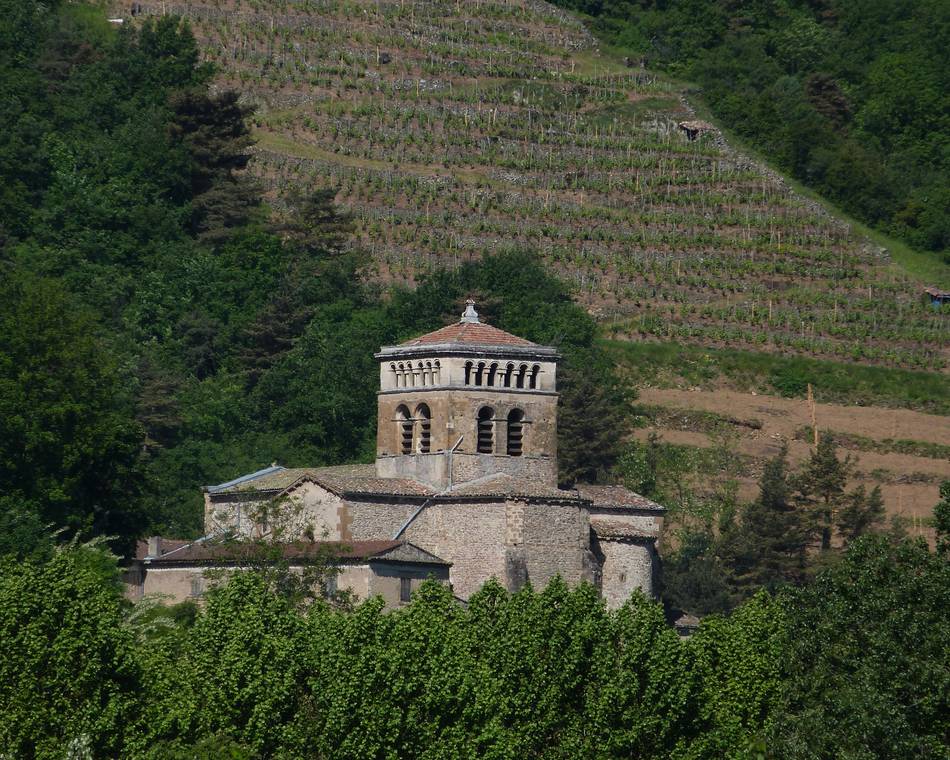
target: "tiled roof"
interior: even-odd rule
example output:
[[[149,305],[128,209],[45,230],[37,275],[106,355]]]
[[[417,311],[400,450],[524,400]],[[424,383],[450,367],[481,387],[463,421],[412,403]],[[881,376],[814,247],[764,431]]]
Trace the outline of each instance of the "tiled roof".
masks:
[[[410,479],[382,479],[376,477],[375,464],[358,464],[316,468],[276,468],[256,477],[243,477],[222,485],[209,487],[208,492],[214,494],[234,494],[282,491],[308,479],[338,494],[384,494],[414,496],[430,496],[434,491],[426,485]]]
[[[578,500],[578,493],[573,490],[563,490],[523,476],[517,477],[507,474],[499,474],[461,483],[446,492],[444,497],[449,499],[453,496],[476,497],[520,497],[565,500]]]
[[[463,321],[441,328],[400,344],[405,347],[439,344],[459,344],[493,346],[536,346],[532,342],[484,323]]]
[[[658,537],[658,530],[624,521],[592,517],[590,521],[591,527],[598,537],[606,539],[614,538],[625,539],[654,539]]]
[[[235,542],[190,542],[173,539],[161,539],[162,555],[157,557],[148,557],[148,541],[139,541],[136,548],[136,560],[148,559],[150,563],[175,564],[187,564],[265,561],[276,559],[304,561],[320,558],[330,558],[340,561],[386,559],[386,555],[409,546],[413,547],[412,559],[407,559],[406,553],[396,552],[401,561],[420,562],[430,564],[448,564],[441,559],[406,542],[395,540],[378,540],[343,542],[301,542],[268,544]]]
[[[597,509],[634,509],[665,512],[664,507],[641,495],[633,492],[622,486],[614,485],[595,485],[577,484],[577,490],[583,498],[591,500],[593,507]]]

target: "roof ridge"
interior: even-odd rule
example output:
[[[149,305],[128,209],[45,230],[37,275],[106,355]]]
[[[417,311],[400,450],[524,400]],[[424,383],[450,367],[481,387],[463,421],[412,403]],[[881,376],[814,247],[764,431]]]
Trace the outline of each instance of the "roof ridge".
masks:
[[[285,468],[274,463],[268,467],[239,477],[221,484],[205,486],[205,490],[210,493],[216,493],[246,482],[257,479],[266,475],[285,470]]]

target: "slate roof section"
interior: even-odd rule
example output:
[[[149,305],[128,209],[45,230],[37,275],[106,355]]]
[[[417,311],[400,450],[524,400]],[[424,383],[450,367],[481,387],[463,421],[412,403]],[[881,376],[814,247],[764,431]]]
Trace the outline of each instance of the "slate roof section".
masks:
[[[564,490],[520,476],[516,477],[502,473],[461,483],[448,491],[440,492],[426,484],[412,479],[392,478],[377,478],[373,463],[319,468],[279,468],[269,473],[252,478],[245,477],[234,479],[234,484],[208,487],[209,493],[226,499],[230,497],[238,499],[259,493],[277,495],[307,481],[315,483],[341,496],[388,497],[437,497],[443,501],[454,497],[465,498],[526,498],[568,500],[576,501],[583,497],[573,490]]]
[[[442,344],[457,344],[487,346],[515,346],[532,347],[537,345],[525,339],[481,322],[460,322],[436,330],[405,342],[399,345],[409,347]]]
[[[240,486],[246,483],[266,478],[271,475],[285,470],[285,468],[275,464],[271,466],[252,473],[244,475],[230,481],[220,484],[206,487],[205,489],[210,493],[226,492],[231,490],[235,490]]]
[[[445,493],[445,498],[462,497],[535,498],[539,499],[579,501],[578,493],[573,490],[564,490],[520,476],[516,477],[506,474],[497,474],[475,480],[461,483],[451,489]]]
[[[594,509],[604,510],[619,509],[631,509],[664,513],[666,509],[655,502],[622,486],[614,485],[594,485],[578,484],[577,489],[581,497],[590,500]]]
[[[371,561],[390,561],[440,565],[450,565],[446,561],[408,542],[396,540],[376,540],[345,542],[300,542],[271,544],[264,546],[255,543],[214,541],[192,542],[162,538],[161,542],[162,554],[157,557],[148,557],[148,541],[138,541],[135,558],[151,565],[238,564],[266,561],[278,558],[283,560],[303,562],[330,558],[338,562]],[[278,553],[276,557],[271,553],[275,548]]]
[[[651,540],[658,538],[658,530],[648,528],[644,526],[621,520],[592,517],[590,521],[591,527],[599,538],[608,540],[613,539],[647,539]]]
[[[428,496],[434,494],[433,489],[425,484],[409,479],[382,479],[376,477],[375,464],[359,464],[317,468],[277,468],[254,477],[242,477],[228,483],[205,488],[209,493],[215,495],[237,495],[263,492],[277,494],[306,481],[314,482],[339,495],[349,494],[411,496]]]

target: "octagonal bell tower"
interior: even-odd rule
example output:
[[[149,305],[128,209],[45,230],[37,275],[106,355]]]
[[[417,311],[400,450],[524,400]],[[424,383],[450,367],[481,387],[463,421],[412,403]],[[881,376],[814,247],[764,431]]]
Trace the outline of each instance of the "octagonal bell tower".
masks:
[[[383,478],[412,478],[444,491],[471,481],[505,475],[539,485],[554,487],[557,481],[557,397],[556,372],[559,356],[554,348],[536,344],[481,322],[471,299],[459,322],[398,345],[384,347],[374,356],[380,361],[380,390],[378,394],[377,475]]]

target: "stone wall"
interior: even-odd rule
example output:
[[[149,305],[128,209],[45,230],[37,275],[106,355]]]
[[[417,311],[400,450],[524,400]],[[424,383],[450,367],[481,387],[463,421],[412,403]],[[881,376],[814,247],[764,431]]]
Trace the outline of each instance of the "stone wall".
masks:
[[[368,563],[343,565],[337,577],[337,589],[349,589],[359,601],[375,595],[381,596],[389,608],[402,605],[401,597],[402,579],[407,578],[412,593],[426,580],[430,579],[449,584],[448,568],[437,566],[426,566],[370,560]],[[198,602],[214,583],[226,582],[229,573],[237,569],[232,567],[210,568],[204,565],[162,567],[138,564],[126,574],[126,596],[135,601],[145,595],[163,595],[167,604],[174,604],[190,599]],[[302,572],[300,567],[290,567],[291,572]]]
[[[614,609],[620,607],[637,588],[651,598],[656,593],[653,585],[654,565],[657,556],[651,539],[644,539],[640,541],[595,539],[595,552],[602,558],[601,579],[601,593],[609,608]]]
[[[507,520],[505,503],[499,502],[481,503],[437,504],[425,507],[403,536],[410,542],[452,564],[450,576],[454,594],[466,600],[493,576],[506,586],[506,544]]]
[[[584,581],[593,582],[596,571],[596,562],[590,551],[590,527],[586,510],[570,504],[525,503],[524,508],[524,540],[525,556],[528,578],[536,589],[543,588],[555,575],[559,575],[568,583],[574,585]]]
[[[380,394],[378,398],[377,472],[380,477],[416,477],[437,487],[445,487],[445,463],[432,461],[433,454],[452,448],[461,439],[453,459],[453,482],[457,483],[495,471],[506,471],[554,485],[556,477],[557,433],[557,395],[552,392],[465,388],[452,390],[438,389],[416,389]],[[465,455],[479,456],[477,450],[477,421],[479,410],[489,406],[493,411],[493,460],[463,463]],[[507,453],[508,431],[507,415],[514,409],[522,410],[525,417],[522,429],[522,456],[509,457]],[[404,405],[411,416],[417,417],[412,454],[403,456],[397,410]],[[417,454],[420,428],[417,413],[420,404],[425,404],[430,410],[430,455]],[[426,460],[415,464],[414,457]]]
[[[400,528],[419,507],[420,503],[387,502],[347,500],[342,507],[343,519],[347,526],[343,534],[342,541],[381,540],[392,539]],[[401,538],[417,543],[420,547],[441,557],[438,553],[427,546],[414,541],[405,533]]]

